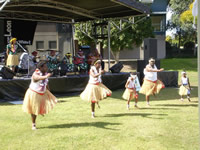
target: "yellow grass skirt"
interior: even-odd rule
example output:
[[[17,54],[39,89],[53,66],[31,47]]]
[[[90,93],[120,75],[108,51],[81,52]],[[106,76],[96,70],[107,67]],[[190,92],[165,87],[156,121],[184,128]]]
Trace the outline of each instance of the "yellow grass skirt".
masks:
[[[57,100],[55,96],[48,90],[47,89],[43,96],[35,92],[30,89],[28,89],[25,95],[23,105],[23,111],[28,113],[31,114],[40,115],[38,114],[43,115],[49,113],[49,111],[53,109],[53,108],[57,102]]]
[[[97,85],[89,83],[88,83],[85,89],[80,95],[81,99],[84,100],[89,101],[89,102],[93,101],[97,102],[109,96],[111,96],[112,92],[112,91],[107,88],[104,84],[100,83]]]
[[[147,96],[155,94],[158,94],[163,87],[164,89],[164,83],[163,85],[162,81],[158,80],[155,82],[144,79],[144,80],[143,84],[139,93],[143,94]]]
[[[18,55],[8,55],[7,61],[6,65],[9,66],[18,66],[19,62],[19,60]]]
[[[122,98],[126,100],[130,100],[134,99],[136,95],[135,94],[135,90],[127,88],[126,89],[123,94]]]
[[[189,86],[185,86],[181,85],[179,89],[179,95],[183,96],[181,95],[187,95],[188,93]]]

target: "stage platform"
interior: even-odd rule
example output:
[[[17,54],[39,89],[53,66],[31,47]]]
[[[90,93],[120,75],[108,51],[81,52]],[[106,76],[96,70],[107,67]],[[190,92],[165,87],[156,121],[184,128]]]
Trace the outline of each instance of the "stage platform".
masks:
[[[89,79],[89,75],[67,75],[69,76],[55,77],[50,77],[49,79],[49,83],[50,91],[57,96],[73,95],[75,93],[79,93],[84,90],[87,84]],[[31,81],[31,79],[29,78],[24,78],[22,79],[1,79],[0,82],[0,101],[5,101],[22,100],[26,91],[28,88]],[[110,89],[113,90],[124,88],[127,79],[129,75],[129,73],[107,73],[102,76],[103,83]]]
[[[55,95],[58,97],[68,95],[77,95],[82,91],[83,91],[87,84],[89,79],[89,75],[67,75],[69,76],[55,77],[50,77],[49,79],[49,83],[50,91]],[[0,82],[0,101],[13,101],[22,100],[27,89],[28,89],[31,79],[29,78],[23,78],[19,79],[1,79]],[[125,73],[121,72],[122,73],[105,73],[102,77],[103,82],[110,90],[124,89],[124,87],[128,77],[129,77],[129,73]],[[166,87],[177,87],[178,85],[178,72],[174,71],[166,71],[162,72],[158,72],[158,78],[163,81]],[[139,72],[138,75],[139,77]]]

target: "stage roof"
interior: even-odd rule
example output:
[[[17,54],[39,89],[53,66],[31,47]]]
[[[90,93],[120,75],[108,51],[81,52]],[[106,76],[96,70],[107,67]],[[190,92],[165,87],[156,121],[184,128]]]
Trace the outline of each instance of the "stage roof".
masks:
[[[73,19],[76,22],[92,20],[106,18],[118,18],[128,16],[135,16],[145,14],[150,14],[150,8],[143,4],[134,0],[10,0],[4,8],[0,13],[0,18],[9,19],[30,20],[35,21],[50,22],[67,23],[71,23]]]

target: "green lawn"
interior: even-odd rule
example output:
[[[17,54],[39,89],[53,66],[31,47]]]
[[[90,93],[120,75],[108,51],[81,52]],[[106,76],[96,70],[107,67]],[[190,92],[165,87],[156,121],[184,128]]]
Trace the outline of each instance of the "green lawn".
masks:
[[[174,88],[166,88],[156,97],[151,97],[151,107],[147,107],[143,95],[139,95],[139,105],[140,109],[133,108],[133,101],[131,104],[131,108],[128,112],[126,108],[126,101],[122,100],[121,97],[124,90],[114,91],[112,97],[108,98],[100,103],[102,109],[96,109],[96,118],[92,120],[89,103],[82,101],[78,96],[59,98],[59,102],[54,109],[47,115],[43,117],[39,116],[37,120],[37,124],[38,130],[34,131],[31,130],[31,120],[29,115],[22,112],[22,105],[11,105],[7,103],[0,103],[0,149],[3,150],[81,150],[199,150],[199,135],[198,112],[198,108],[197,87],[193,86],[191,102],[188,102],[185,98],[184,102],[179,101],[178,89]],[[195,78],[193,82],[197,82],[197,78]]]
[[[101,102],[101,109],[97,109],[96,113],[97,117],[94,119],[91,118],[90,107],[87,102],[81,101],[79,97],[71,97],[59,98],[60,102],[56,106],[49,114],[43,117],[39,115],[37,122],[38,130],[34,131],[31,130],[31,123],[30,116],[22,112],[21,105],[12,105],[0,104],[0,149],[5,150],[34,150],[38,149],[43,150],[63,150],[67,149],[72,150],[103,150],[157,150],[197,150],[199,141],[198,111],[197,96],[197,88],[193,90],[192,102],[190,103],[185,100],[184,102],[180,102],[177,94],[178,90],[173,88],[165,88],[157,98],[152,97],[151,108],[147,107],[143,96],[140,95],[139,100],[140,109],[131,108],[131,110],[126,110],[126,101],[121,100],[122,90],[114,92],[112,98],[109,98]]]

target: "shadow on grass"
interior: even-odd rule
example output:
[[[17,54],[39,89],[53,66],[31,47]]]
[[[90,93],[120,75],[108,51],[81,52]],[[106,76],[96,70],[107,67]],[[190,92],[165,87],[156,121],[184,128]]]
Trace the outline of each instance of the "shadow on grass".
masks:
[[[157,104],[157,106],[161,106],[170,107],[198,107],[198,104],[194,104],[188,103],[190,104]]]
[[[70,128],[85,127],[89,127],[93,126],[94,127],[106,129],[111,130],[117,130],[119,129],[115,129],[106,127],[107,126],[113,125],[111,126],[121,125],[121,123],[117,123],[103,122],[87,122],[89,123],[85,122],[87,123],[76,123],[62,124],[49,126],[45,127],[41,127],[41,129],[44,128]]]
[[[0,106],[5,106],[9,105],[7,106],[13,105],[15,105],[7,102],[0,102]]]
[[[147,108],[143,107],[140,107],[139,110],[141,109],[142,110],[180,110],[177,108],[157,108],[145,107]]]
[[[150,101],[156,101],[171,100],[180,99],[180,95],[178,94],[179,90],[179,88],[171,88],[167,87],[167,88],[161,90],[160,93],[155,96],[150,95]],[[127,101],[122,98],[122,96],[124,91],[123,89],[121,90],[116,91],[118,92],[113,92],[112,97],[110,97],[118,100]],[[191,92],[191,96],[189,97],[193,98],[198,97],[198,90],[197,92],[198,88],[194,86],[193,85],[193,90]],[[141,94],[139,94],[139,102],[141,101],[145,101],[145,95]]]
[[[164,119],[160,117],[159,118],[155,118],[151,116],[161,116],[165,117],[168,115],[166,114],[158,114],[144,113],[122,113],[118,114],[108,114],[102,117],[117,117],[132,116],[139,116],[147,118],[158,119]]]

